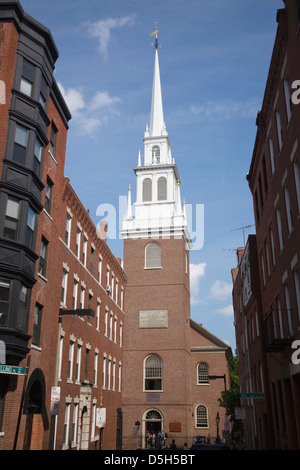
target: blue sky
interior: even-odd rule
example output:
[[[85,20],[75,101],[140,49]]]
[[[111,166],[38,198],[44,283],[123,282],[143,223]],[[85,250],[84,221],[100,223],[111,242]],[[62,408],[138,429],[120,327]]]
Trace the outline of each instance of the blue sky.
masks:
[[[193,210],[192,231],[196,231],[195,208],[197,204],[204,204],[204,246],[191,251],[191,317],[235,349],[235,342],[231,296],[232,288],[231,269],[236,266],[236,248],[243,245],[243,230],[236,229],[254,224],[252,197],[245,178],[250,166],[256,131],[255,119],[262,102],[277,26],[276,10],[285,6],[282,0],[130,0],[53,0],[49,2],[38,0],[22,0],[21,4],[26,12],[49,28],[59,51],[59,58],[56,64],[55,76],[62,89],[72,114],[68,136],[65,173],[96,225],[101,219],[105,209],[114,208],[119,219],[119,196],[127,196],[128,185],[132,186],[132,202],[135,202],[135,176],[132,169],[137,163],[139,149],[143,150],[143,135],[150,116],[154,55],[150,35],[158,21],[160,46],[159,53],[164,115],[174,157],[181,177],[181,197]],[[111,227],[109,245],[116,256],[123,258],[123,242],[118,233],[118,219],[116,238]],[[245,236],[256,231],[254,226],[245,230]]]

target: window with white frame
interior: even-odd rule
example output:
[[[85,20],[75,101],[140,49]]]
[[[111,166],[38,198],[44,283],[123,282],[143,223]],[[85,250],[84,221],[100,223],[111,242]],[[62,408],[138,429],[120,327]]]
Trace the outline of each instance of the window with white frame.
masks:
[[[118,391],[121,392],[121,387],[122,383],[121,385],[122,375],[122,366],[121,362],[119,362],[118,377]]]
[[[119,338],[119,344],[122,349],[123,333],[123,324],[124,323],[120,322]]]
[[[68,275],[68,271],[65,269],[63,269],[62,280],[61,298],[61,303],[64,305],[66,305],[67,293],[67,289]]]
[[[64,338],[64,334],[61,334],[59,341],[59,349],[58,366],[58,378],[61,379],[62,364],[63,348]]]
[[[283,338],[283,329],[282,312],[281,305],[279,297],[277,295],[276,300],[277,310],[278,322],[279,332],[280,338]]]
[[[101,286],[102,270],[102,257],[100,256],[99,255],[98,271],[98,281]]]
[[[110,315],[110,330],[109,339],[112,340],[113,328],[113,313],[111,310]]]
[[[273,140],[271,136],[270,135],[268,140],[269,146],[270,162],[271,168],[271,172],[273,176],[275,169],[275,160],[274,151]]]
[[[75,376],[75,380],[78,384],[80,381],[80,376],[81,364],[82,348],[82,344],[78,343],[77,350],[76,363]]]
[[[167,179],[164,177],[160,177],[157,182],[157,200],[159,201],[163,201],[167,200]]]
[[[72,430],[72,444],[76,444],[77,442],[78,421],[79,405],[79,403],[74,403],[73,411]]]
[[[82,232],[80,226],[77,226],[76,241],[75,254],[78,259],[80,258],[80,251],[81,235]]]
[[[81,286],[80,299],[80,309],[84,309],[85,295],[85,285],[82,284]]]
[[[116,370],[116,360],[117,359],[113,358],[113,362],[112,375],[112,388],[113,392],[115,390]]]
[[[274,239],[272,227],[270,224],[269,229],[269,233],[271,248],[272,262],[273,268],[275,265],[275,254]]]
[[[195,412],[196,420],[196,428],[208,428],[208,414],[207,407],[203,404],[199,404],[196,408],[196,414]]]
[[[285,73],[285,77],[283,83],[284,88],[284,92],[286,108],[287,117],[288,123],[290,120],[292,112],[291,93],[291,88],[288,76]]]
[[[83,245],[82,260],[83,265],[86,267],[87,257],[87,246],[88,240],[86,236],[84,235],[83,241]]]
[[[160,268],[162,267],[161,256],[161,246],[159,243],[155,242],[151,242],[146,246],[145,251],[145,268]]]
[[[122,286],[121,291],[121,298],[120,307],[123,312],[123,307],[124,293],[124,289]]]
[[[65,236],[65,242],[68,247],[70,247],[70,241],[71,227],[71,223],[72,217],[70,213],[68,211],[67,213],[66,225]]]
[[[96,329],[99,330],[100,328],[100,309],[101,303],[100,299],[98,299],[96,313]]]
[[[106,306],[105,312],[104,327],[104,334],[107,338],[108,334],[108,309]]]
[[[144,387],[145,391],[162,391],[162,360],[160,356],[156,354],[151,354],[144,360]]]
[[[266,259],[267,274],[269,278],[270,275],[270,266],[269,255],[269,251],[267,241],[267,239],[265,239],[264,242],[264,247]]]
[[[209,383],[208,372],[208,364],[204,362],[202,362],[198,364],[197,369],[197,384],[199,385],[203,384],[207,384]]]
[[[66,403],[65,410],[64,420],[63,437],[63,445],[65,446],[68,444],[69,436],[70,415],[70,403]]]
[[[72,338],[70,341],[69,347],[69,351],[68,368],[68,374],[67,376],[70,381],[72,380],[73,368],[74,350],[74,341]]]
[[[22,73],[20,87],[20,91],[26,95],[30,97],[34,96],[33,95],[33,90],[34,86],[35,76],[36,67],[30,62],[25,59],[23,59],[22,69]]]
[[[279,150],[281,150],[283,144],[283,140],[282,127],[281,118],[280,114],[279,109],[276,109],[275,114],[276,120],[277,132],[278,140]]]
[[[72,306],[73,310],[76,310],[77,306],[78,298],[78,279],[74,278],[73,291],[73,304]]]
[[[276,212],[277,226],[278,232],[279,246],[281,252],[283,249],[283,235],[282,226],[281,215],[279,207],[276,207]]]
[[[284,187],[285,204],[286,210],[287,221],[288,227],[288,231],[290,235],[291,231],[292,233],[293,227],[292,210],[290,200],[289,190],[287,184],[285,184]]]
[[[92,408],[91,426],[91,438],[93,439],[95,438],[96,422],[96,403],[93,403]]]
[[[107,380],[107,387],[109,391],[111,388],[111,371],[112,359],[110,355],[108,358],[108,363]]]
[[[152,199],[152,182],[150,178],[146,178],[143,180],[142,187],[142,201],[145,202],[150,202]]]
[[[107,358],[106,354],[104,354],[103,359],[103,363],[102,380],[102,388],[105,389],[106,387],[106,370]]]
[[[287,318],[288,324],[288,330],[289,334],[292,334],[293,332],[292,322],[291,311],[290,296],[288,283],[286,281],[284,284],[285,299],[286,305]]]
[[[262,276],[263,285],[264,287],[266,283],[265,270],[264,259],[263,255],[263,251],[261,249],[260,254],[260,260],[261,264]]]
[[[117,341],[117,316],[115,316],[114,319],[114,343],[118,342]]]
[[[115,301],[117,305],[118,303],[118,294],[119,284],[118,279],[116,279],[116,283],[115,294]]]
[[[94,362],[94,386],[97,386],[98,379],[97,381],[98,375],[98,359],[99,355],[98,354],[98,350],[95,351]]]

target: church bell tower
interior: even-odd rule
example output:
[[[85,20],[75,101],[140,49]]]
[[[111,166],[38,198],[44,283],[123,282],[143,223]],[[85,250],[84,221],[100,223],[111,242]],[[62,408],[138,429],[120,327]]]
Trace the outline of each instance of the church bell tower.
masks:
[[[146,436],[148,431],[158,433],[162,431],[167,432],[169,444],[172,438],[181,446],[190,437],[189,424],[192,416],[190,382],[190,303],[189,280],[189,252],[191,245],[184,208],[181,201],[179,172],[171,153],[171,147],[164,119],[159,65],[157,29],[151,34],[155,35],[155,53],[150,124],[146,129],[143,140],[144,146],[144,155],[139,152],[137,165],[134,169],[136,177],[136,200],[132,211],[131,188],[129,188],[127,211],[124,217],[121,232],[124,242],[124,269],[128,279],[125,297],[125,309],[126,321],[124,331],[123,366],[123,449],[135,448],[137,444],[146,445]]]

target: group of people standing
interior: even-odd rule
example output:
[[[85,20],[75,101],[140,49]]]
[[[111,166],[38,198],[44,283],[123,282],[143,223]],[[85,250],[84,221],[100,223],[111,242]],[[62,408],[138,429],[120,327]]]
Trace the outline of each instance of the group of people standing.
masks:
[[[166,446],[167,434],[163,431],[158,431],[157,433],[148,431],[145,437],[146,448],[155,448],[159,449],[167,447]]]

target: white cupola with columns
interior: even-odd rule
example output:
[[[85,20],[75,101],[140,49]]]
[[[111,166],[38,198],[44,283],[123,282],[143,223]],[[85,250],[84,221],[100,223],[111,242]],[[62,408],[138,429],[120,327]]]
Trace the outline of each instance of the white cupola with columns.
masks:
[[[158,52],[157,28],[151,35],[155,35],[155,55],[150,122],[150,128],[147,124],[144,136],[144,154],[143,159],[139,150],[138,157],[138,163],[134,170],[136,177],[136,199],[133,212],[131,205],[131,188],[129,188],[127,212],[124,217],[121,232],[122,238],[140,238],[182,236],[186,239],[187,247],[191,248],[190,236],[188,231],[184,208],[182,207],[180,191],[180,178],[174,158],[172,158],[170,141],[164,120]]]

